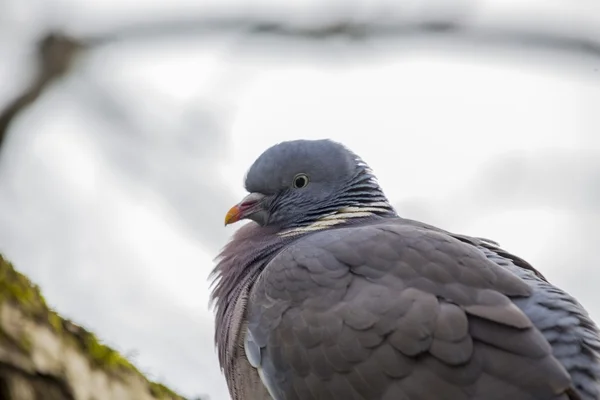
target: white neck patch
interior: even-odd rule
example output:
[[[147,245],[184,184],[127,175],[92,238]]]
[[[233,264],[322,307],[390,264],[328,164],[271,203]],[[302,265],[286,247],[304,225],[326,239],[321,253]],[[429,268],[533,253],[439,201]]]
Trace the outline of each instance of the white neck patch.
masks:
[[[389,212],[389,204],[382,202],[375,202],[362,207],[345,207],[325,216],[306,226],[288,229],[278,233],[279,236],[286,237],[296,236],[304,233],[321,230],[346,222],[349,219],[366,217]]]

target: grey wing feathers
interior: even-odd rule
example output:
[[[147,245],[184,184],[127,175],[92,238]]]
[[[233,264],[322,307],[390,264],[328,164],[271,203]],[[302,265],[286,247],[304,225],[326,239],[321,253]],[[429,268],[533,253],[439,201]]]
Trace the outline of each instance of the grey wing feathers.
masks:
[[[542,329],[537,329],[527,315],[528,307],[520,307],[518,301],[533,298],[534,287],[486,257],[482,251],[440,232],[398,223],[383,223],[367,226],[336,229],[310,235],[291,245],[272,260],[254,285],[248,310],[248,337],[253,348],[251,358],[275,400],[325,399],[340,398],[351,400],[488,399],[575,399],[568,373],[560,363]]]
[[[524,280],[533,290],[532,296],[525,298],[513,300],[516,305],[522,309],[541,332],[552,347],[554,355],[570,373],[574,386],[583,400],[593,400],[600,399],[600,332],[584,308],[572,297],[560,289],[552,285],[528,269],[520,268],[507,259],[498,255],[493,248],[481,248],[488,259],[510,270]]]

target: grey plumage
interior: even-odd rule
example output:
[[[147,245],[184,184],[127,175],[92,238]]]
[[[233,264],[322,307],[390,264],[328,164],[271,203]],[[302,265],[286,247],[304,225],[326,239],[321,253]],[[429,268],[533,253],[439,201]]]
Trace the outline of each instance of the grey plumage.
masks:
[[[221,365],[233,399],[279,400],[320,399],[376,400],[465,399],[532,399],[591,400],[600,398],[600,343],[598,330],[583,307],[569,295],[551,284],[531,265],[488,240],[449,233],[438,228],[399,217],[391,207],[368,166],[353,153],[332,141],[298,141],[281,143],[267,150],[251,167],[246,178],[246,188],[253,194],[229,212],[226,221],[254,220],[240,229],[226,246],[213,273],[215,280],[213,297],[216,307],[216,341]]]

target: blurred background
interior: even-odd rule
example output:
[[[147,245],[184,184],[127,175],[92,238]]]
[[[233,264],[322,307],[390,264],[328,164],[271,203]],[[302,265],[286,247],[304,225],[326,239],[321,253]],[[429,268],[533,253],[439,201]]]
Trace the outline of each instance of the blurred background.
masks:
[[[0,11],[0,251],[40,286],[52,308],[88,328],[131,359],[143,372],[190,397],[207,395],[214,400],[228,399],[213,347],[208,275],[219,250],[237,227],[223,228],[223,214],[244,195],[243,174],[260,152],[278,141],[301,138],[331,138],[344,142],[372,166],[401,216],[422,220],[455,232],[488,237],[531,262],[553,282],[572,293],[600,321],[600,301],[596,292],[600,276],[600,55],[600,2],[587,0],[518,1],[498,0],[407,1],[373,0],[175,0],[160,2],[145,0],[1,0]]]

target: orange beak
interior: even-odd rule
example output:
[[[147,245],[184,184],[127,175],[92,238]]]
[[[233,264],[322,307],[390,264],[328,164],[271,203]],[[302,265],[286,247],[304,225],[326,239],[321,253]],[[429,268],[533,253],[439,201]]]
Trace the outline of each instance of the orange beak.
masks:
[[[260,204],[265,196],[259,193],[251,193],[244,198],[241,202],[231,208],[227,213],[225,217],[225,226],[239,221],[246,218],[260,210]]]
[[[242,213],[239,205],[235,205],[228,211],[225,217],[225,226],[237,222],[241,219],[240,217]]]

